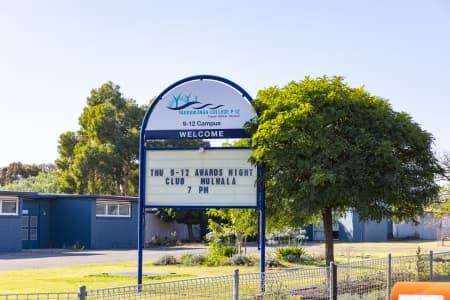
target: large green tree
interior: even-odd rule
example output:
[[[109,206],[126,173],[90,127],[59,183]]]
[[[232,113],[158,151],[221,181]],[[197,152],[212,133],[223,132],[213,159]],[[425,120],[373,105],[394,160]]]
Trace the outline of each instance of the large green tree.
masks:
[[[282,203],[281,207],[291,206],[291,210],[303,215],[321,215],[324,225],[327,262],[334,261],[332,233],[332,213],[343,213],[353,209],[357,211],[362,220],[378,220],[389,218],[408,220],[420,214],[438,194],[439,186],[434,182],[435,174],[443,173],[431,149],[432,135],[419,127],[406,112],[394,112],[386,100],[369,94],[363,87],[353,88],[345,84],[342,77],[324,77],[313,79],[308,77],[298,82],[291,82],[282,88],[272,87],[260,91],[253,103],[261,115],[253,125],[254,134],[252,140],[254,162],[265,165],[264,180],[268,182],[267,189],[274,196],[269,199],[271,208],[278,202]]]
[[[60,188],[61,192],[76,193],[136,195],[138,186],[139,133],[142,121],[147,107],[137,105],[134,100],[123,97],[119,86],[111,82],[107,82],[97,89],[93,89],[87,99],[87,104],[79,118],[80,129],[76,132],[68,132],[61,134],[58,146],[59,157],[55,162],[61,174],[61,181]]]

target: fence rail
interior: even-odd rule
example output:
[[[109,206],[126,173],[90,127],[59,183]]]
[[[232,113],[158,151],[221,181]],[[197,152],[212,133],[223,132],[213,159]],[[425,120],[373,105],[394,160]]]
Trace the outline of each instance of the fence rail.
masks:
[[[305,269],[301,268],[272,271],[261,273],[240,274],[237,269],[233,275],[164,282],[113,288],[87,290],[83,285],[77,293],[4,294],[0,294],[0,300],[98,300],[159,299],[163,300],[180,299],[298,299],[307,300],[321,300],[330,299],[335,289],[337,293],[337,299],[389,299],[390,289],[395,282],[402,281],[420,281],[439,280],[450,281],[450,252],[440,253],[430,253],[410,256],[394,257],[390,255],[386,258],[369,260],[335,265],[328,267]],[[337,284],[336,290],[332,285],[333,281],[332,274],[336,274]],[[329,272],[335,266],[336,272]]]

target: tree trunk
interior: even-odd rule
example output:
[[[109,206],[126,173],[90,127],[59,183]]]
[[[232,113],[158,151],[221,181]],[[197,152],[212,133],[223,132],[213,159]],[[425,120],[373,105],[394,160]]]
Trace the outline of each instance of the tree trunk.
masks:
[[[334,249],[332,231],[332,212],[331,208],[326,207],[322,212],[324,230],[325,248],[326,262],[328,266],[330,262],[334,261]]]
[[[187,224],[188,228],[188,239],[190,242],[194,242],[193,226],[193,224]]]
[[[332,224],[333,220],[332,215],[332,209],[326,206],[322,212],[323,222],[324,228],[325,248],[326,262],[327,266],[330,266],[330,262],[334,262],[334,248],[333,239]],[[333,290],[334,299],[329,300],[337,300],[337,281],[336,274],[337,276],[336,268],[333,268],[334,272],[333,277],[333,282],[329,282],[329,286],[334,289]]]

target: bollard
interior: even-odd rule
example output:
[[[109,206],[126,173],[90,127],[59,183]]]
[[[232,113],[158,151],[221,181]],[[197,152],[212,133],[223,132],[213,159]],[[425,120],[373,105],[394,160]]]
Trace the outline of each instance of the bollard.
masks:
[[[386,299],[390,299],[391,290],[392,278],[392,257],[391,253],[388,254],[387,271],[387,283],[386,281],[387,287],[387,292]]]
[[[336,287],[337,280],[336,275],[337,277],[337,272],[336,265],[334,262],[330,262],[330,269],[329,267],[330,272],[329,277],[330,275],[329,282],[330,289],[329,292],[329,299],[332,300],[336,300],[337,298],[337,285]]]
[[[86,287],[85,285],[81,285],[79,288],[78,299],[81,300],[86,300],[86,294],[87,296]]]
[[[433,252],[431,249],[430,252],[429,256],[430,262],[430,268],[429,273],[430,281],[433,280]]]
[[[239,269],[235,269],[234,271],[233,284],[233,300],[239,300]]]

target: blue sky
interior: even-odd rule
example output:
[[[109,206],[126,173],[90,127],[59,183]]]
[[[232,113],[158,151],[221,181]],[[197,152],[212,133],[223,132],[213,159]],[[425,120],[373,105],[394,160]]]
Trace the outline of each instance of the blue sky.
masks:
[[[110,1],[30,1],[1,0],[0,8],[0,167],[15,161],[26,163],[53,162],[57,157],[57,140],[62,132],[78,130],[78,118],[86,104],[86,98],[91,90],[110,80],[119,85],[124,96],[135,99],[140,105],[146,103],[173,82],[185,77],[198,74],[212,74],[225,77],[239,84],[254,97],[259,89],[275,85],[282,86],[292,80],[300,80],[305,76],[342,75],[351,86],[364,85],[371,94],[388,99],[396,111],[407,111],[420,126],[435,136],[435,150],[439,153],[450,152],[450,138],[448,117],[450,110],[450,2],[445,0],[415,1],[406,0],[392,1],[233,1]]]

